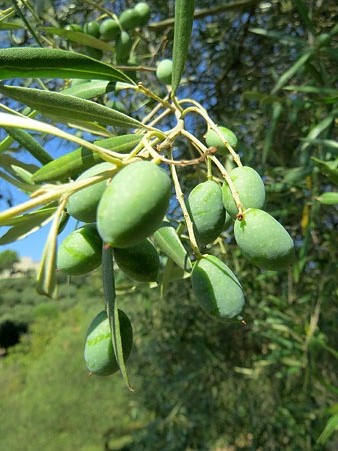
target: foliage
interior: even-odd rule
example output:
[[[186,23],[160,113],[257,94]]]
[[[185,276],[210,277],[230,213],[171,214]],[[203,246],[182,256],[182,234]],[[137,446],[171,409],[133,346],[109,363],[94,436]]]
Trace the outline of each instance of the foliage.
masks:
[[[77,1],[72,8],[62,1],[40,10],[32,8],[29,2],[1,12],[2,29],[12,30],[1,56],[8,55],[9,66],[0,68],[2,78],[11,77],[2,88],[2,107],[11,114],[0,115],[4,130],[0,150],[1,177],[31,196],[30,200],[0,214],[1,222],[10,228],[10,234],[0,240],[18,239],[44,223],[53,221],[40,272],[39,291],[52,295],[55,291],[56,238],[59,226],[68,220],[64,210],[68,194],[106,179],[137,154],[170,168],[179,202],[172,198],[167,214],[190,257],[200,258],[199,251],[212,253],[228,263],[239,277],[246,298],[245,327],[213,323],[200,311],[190,288],[190,280],[168,283],[175,272],[167,242],[160,246],[162,267],[161,292],[137,285],[118,271],[116,275],[117,299],[111,288],[113,280],[106,276],[111,312],[117,311],[117,302],[130,315],[135,331],[135,345],[130,361],[131,384],[139,388],[133,398],[142,418],[146,419],[134,439],[134,449],[215,449],[231,447],[235,449],[336,449],[336,357],[334,311],[337,302],[336,267],[337,183],[336,102],[337,98],[335,2],[272,2],[244,1],[216,5],[211,0],[197,2],[189,50],[187,42],[192,16],[187,16],[179,23],[180,9],[192,12],[194,2],[176,1],[176,23],[169,17],[174,15],[174,2],[152,2],[150,23],[135,30],[129,28],[125,46],[64,27],[71,24],[115,18],[133,2],[117,1],[112,5],[100,0],[96,7]],[[267,193],[266,210],[286,226],[295,242],[297,257],[292,269],[280,272],[261,270],[244,261],[235,244],[231,224],[211,246],[200,249],[194,241],[193,228],[183,221],[186,197],[195,185],[213,177],[219,184],[230,172],[242,160],[246,166],[253,166],[263,177]],[[203,135],[219,123],[236,132],[235,152],[206,154]],[[94,163],[105,159],[115,165],[113,171],[81,184],[72,180]],[[154,78],[158,61],[173,58],[174,95]],[[50,323],[58,332],[45,359],[55,352],[60,361],[50,363],[51,368],[65,367],[66,356],[56,353],[58,334],[67,341],[72,332],[56,320]],[[105,140],[126,134],[122,139],[127,142],[131,127],[141,140],[125,151],[104,145]],[[48,153],[50,134],[62,139],[71,164],[65,163]],[[42,359],[32,380],[36,384],[39,371],[48,383],[50,376]],[[80,282],[75,290],[69,288],[73,303],[83,295]],[[27,392],[35,407],[43,404],[33,389]],[[71,440],[71,434],[61,442],[56,444],[64,449]],[[93,297],[100,289],[100,282],[94,279]],[[14,307],[17,297],[11,293],[7,302]],[[173,259],[182,263],[182,246]],[[93,80],[78,85],[72,79]],[[85,57],[96,50],[95,61]],[[40,112],[20,107],[21,102]],[[118,111],[118,102],[122,103],[124,112]],[[62,391],[61,377],[56,393]],[[75,448],[83,446],[74,440]]]
[[[18,253],[12,250],[5,250],[0,253],[0,272],[7,270],[11,271],[13,269],[13,265],[19,261]]]

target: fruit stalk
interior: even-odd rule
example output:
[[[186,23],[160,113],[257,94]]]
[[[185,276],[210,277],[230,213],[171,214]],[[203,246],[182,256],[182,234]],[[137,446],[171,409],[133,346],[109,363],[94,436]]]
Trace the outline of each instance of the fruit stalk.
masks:
[[[187,227],[190,242],[192,250],[194,254],[198,259],[202,258],[202,255],[197,244],[193,228],[193,224],[190,217],[186,206],[184,200],[184,196],[180,185],[175,166],[174,165],[170,165],[171,172],[176,194],[176,197],[180,205]]]

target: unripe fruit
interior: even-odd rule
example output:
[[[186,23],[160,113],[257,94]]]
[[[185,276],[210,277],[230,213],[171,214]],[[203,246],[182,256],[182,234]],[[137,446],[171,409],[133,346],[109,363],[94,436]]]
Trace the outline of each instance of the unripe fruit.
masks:
[[[132,246],[142,241],[154,232],[161,223],[168,207],[171,194],[171,185],[170,178],[164,170],[149,161],[140,161],[128,165],[115,175],[102,196],[97,211],[97,224],[98,230],[104,242],[110,243],[112,247],[122,248]]]
[[[116,39],[120,32],[120,28],[116,20],[110,18],[106,18],[101,24],[99,29],[101,38],[108,41]]]
[[[68,275],[79,275],[88,273],[96,268],[101,264],[102,248],[102,240],[98,234],[94,224],[88,224],[73,231],[63,240],[59,247],[57,257],[57,268]]]
[[[81,25],[75,24],[70,24],[65,26],[65,29],[71,31],[83,32],[83,27],[82,29]]]
[[[131,278],[143,282],[151,282],[157,280],[160,262],[158,252],[150,240],[147,239],[131,247],[121,249],[117,248],[114,251],[114,257],[117,264],[122,271]]]
[[[99,38],[100,36],[100,26],[98,22],[96,21],[90,21],[92,22],[85,23],[83,29],[84,33],[88,34],[96,38]]]
[[[241,319],[240,314],[245,303],[243,292],[240,283],[232,271],[217,257],[210,255],[205,255],[196,262],[193,268],[191,279],[193,291],[201,307],[208,315],[217,320],[224,322],[234,319]]]
[[[151,14],[151,12],[150,8],[148,4],[144,2],[138,2],[134,7],[134,8],[139,14],[141,19],[140,22],[140,26],[145,26],[148,22],[150,18]]]
[[[187,200],[187,205],[188,211],[194,226],[195,236],[198,244],[202,246],[212,242],[216,239],[223,230],[225,218],[225,210],[223,205],[221,187],[215,182],[210,180],[199,184],[191,191]]]
[[[129,35],[126,31],[122,31],[118,38],[116,42],[116,60],[118,64],[124,64],[128,62],[129,56],[132,46],[132,41]]]
[[[112,342],[112,337],[109,322],[106,311],[104,310],[96,315],[89,327],[86,335],[84,351],[84,357],[87,369],[94,375],[105,376],[110,375],[119,370],[119,368],[114,353]],[[132,326],[128,317],[122,310],[118,310],[122,345],[124,360],[126,361],[130,355],[132,349],[133,339],[133,335]]]
[[[252,208],[244,212],[244,220],[235,220],[234,233],[236,241],[244,256],[252,263],[261,268],[273,270],[277,270],[289,267],[293,262],[295,253],[293,240],[283,226],[274,218],[266,212],[261,210]]]
[[[259,174],[252,168],[247,166],[237,167],[231,171],[229,175],[233,182],[244,209],[253,208],[262,209],[265,203],[265,189],[264,184]],[[237,208],[228,185],[225,180],[222,187],[222,193],[223,203],[226,210],[234,219],[238,212]]]
[[[77,220],[90,223],[96,221],[97,207],[103,193],[107,186],[107,180],[103,180],[103,181],[82,189],[71,195],[67,203],[67,212]],[[106,162],[95,165],[84,172],[77,178],[77,181],[81,181],[114,168],[113,164]]]
[[[131,30],[139,26],[142,20],[140,15],[138,11],[134,9],[129,8],[125,10],[124,10],[119,17],[119,21],[122,28],[126,31]]]
[[[216,147],[220,154],[227,154],[228,151],[225,145],[221,139],[215,131],[210,128],[205,135],[206,143],[208,147]],[[221,133],[224,137],[225,140],[229,143],[232,148],[236,148],[237,144],[237,138],[235,134],[229,129],[220,125],[218,128]]]
[[[171,85],[172,75],[172,60],[168,59],[163,59],[165,60],[160,61],[157,67],[156,72],[156,76],[158,80],[167,85]]]

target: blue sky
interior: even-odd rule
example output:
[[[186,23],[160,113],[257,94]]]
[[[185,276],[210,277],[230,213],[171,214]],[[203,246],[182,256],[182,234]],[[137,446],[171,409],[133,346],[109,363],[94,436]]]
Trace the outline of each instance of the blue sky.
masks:
[[[50,227],[50,222],[48,224],[25,238],[9,244],[0,246],[0,252],[1,252],[7,249],[15,250],[20,257],[29,256],[35,261],[40,261],[47,238]],[[0,179],[0,193],[2,193],[6,196],[10,196],[15,206],[29,199],[29,197],[16,188],[5,181]],[[63,154],[70,150],[70,144],[52,137],[45,147],[54,158]],[[15,152],[15,157],[26,163],[32,163],[36,164],[36,160],[27,152]],[[61,241],[66,235],[68,233],[75,228],[75,221],[71,219],[64,231],[60,234],[59,241]],[[8,209],[6,202],[2,200],[1,205],[1,211]],[[7,227],[0,227],[0,237],[9,229]]]

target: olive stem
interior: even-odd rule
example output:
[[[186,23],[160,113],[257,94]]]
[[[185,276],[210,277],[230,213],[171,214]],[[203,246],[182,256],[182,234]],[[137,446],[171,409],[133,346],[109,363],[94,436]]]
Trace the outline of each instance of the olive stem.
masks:
[[[219,161],[216,156],[210,155],[207,159],[213,161],[216,166],[217,166],[228,185],[235,203],[238,210],[238,219],[243,219],[244,208],[240,200],[239,195],[235,186],[231,178],[223,165]],[[183,134],[190,139],[193,144],[197,147],[204,153],[208,152],[209,149],[199,140],[196,137],[185,130],[183,130],[182,133]]]
[[[191,247],[194,254],[198,259],[202,258],[202,255],[197,244],[193,228],[193,224],[184,201],[184,196],[180,185],[175,166],[170,164],[170,167],[174,184],[177,199],[180,205],[186,224],[188,232]]]
[[[167,100],[163,99],[162,98],[158,96],[149,89],[145,87],[142,83],[138,83],[136,90],[140,92],[148,97],[153,99],[154,100],[158,103],[164,106],[165,108],[170,110],[174,112],[175,110],[174,106],[170,104]]]
[[[238,210],[237,219],[242,220],[244,216],[244,209],[243,205],[240,200],[239,195],[235,186],[229,174],[224,167],[215,156],[210,156],[209,158],[213,161],[216,166],[217,166],[228,185],[235,203]]]
[[[102,173],[84,180],[76,181],[60,185],[53,185],[51,184],[45,185],[31,194],[31,199],[25,202],[11,208],[1,213],[0,214],[0,225],[6,225],[6,222],[12,218],[36,207],[42,204],[46,204],[50,202],[65,196],[69,197],[72,193],[86,187],[106,179],[116,172],[117,168],[111,170],[102,172]]]
[[[242,164],[239,156],[224,137],[220,131],[219,130],[217,126],[208,115],[205,111],[204,109],[200,109],[195,107],[189,107],[182,112],[182,117],[191,112],[194,112],[200,115],[204,118],[208,125],[217,135],[221,140],[228,150],[232,156],[237,166],[241,167],[243,166]]]

